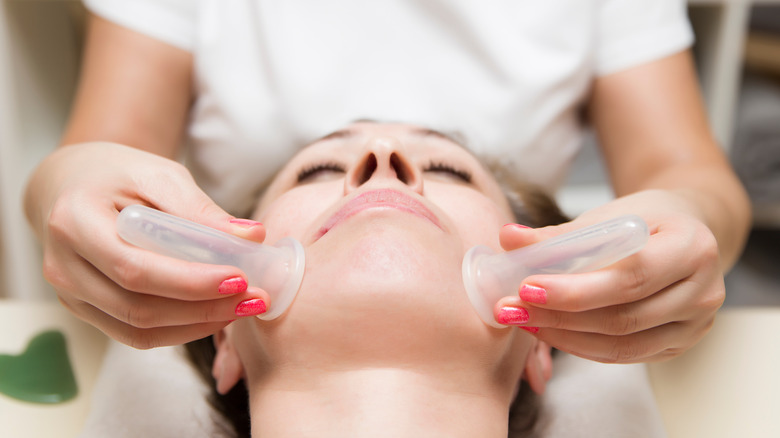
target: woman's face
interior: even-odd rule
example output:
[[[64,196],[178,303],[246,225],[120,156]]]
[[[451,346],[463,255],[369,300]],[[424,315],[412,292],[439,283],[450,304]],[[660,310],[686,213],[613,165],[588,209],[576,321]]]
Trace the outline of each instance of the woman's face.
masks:
[[[442,134],[414,126],[398,124],[354,123],[305,147],[281,170],[268,189],[255,215],[266,226],[268,244],[288,235],[298,239],[306,249],[306,269],[299,295],[286,313],[274,321],[240,320],[236,329],[250,346],[253,361],[290,365],[316,360],[319,365],[360,366],[422,363],[435,354],[443,363],[457,363],[463,356],[485,363],[502,362],[516,336],[531,337],[513,330],[497,330],[484,325],[471,308],[462,283],[461,264],[466,250],[479,243],[499,249],[498,232],[502,225],[513,220],[508,205],[496,181],[472,154]]]

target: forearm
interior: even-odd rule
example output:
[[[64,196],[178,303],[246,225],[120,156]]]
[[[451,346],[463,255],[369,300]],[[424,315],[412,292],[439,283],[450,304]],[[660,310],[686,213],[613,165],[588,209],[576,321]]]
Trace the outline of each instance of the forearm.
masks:
[[[67,145],[98,141],[118,143],[130,146],[170,158],[175,158],[185,130],[190,106],[193,99],[192,84],[192,57],[190,53],[147,36],[130,30],[96,16],[90,16],[79,84],[69,119],[61,143]]]
[[[654,62],[598,79],[594,86],[592,100],[589,106],[591,118],[598,132],[613,187],[618,198],[650,190],[662,190],[666,199],[653,200],[653,205],[640,206],[635,201],[630,208],[641,208],[647,214],[655,211],[680,212],[695,218],[707,226],[717,240],[721,270],[725,271],[733,265],[740,253],[751,223],[749,200],[744,190],[710,131],[696,81],[695,70],[690,54],[682,52]]]

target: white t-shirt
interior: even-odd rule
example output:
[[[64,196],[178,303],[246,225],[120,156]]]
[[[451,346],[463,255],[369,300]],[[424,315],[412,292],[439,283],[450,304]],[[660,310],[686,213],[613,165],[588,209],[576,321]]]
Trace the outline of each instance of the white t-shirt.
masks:
[[[292,0],[84,0],[95,14],[193,53],[196,97],[187,134],[188,163],[200,186],[222,206],[232,212],[242,212],[255,201],[257,189],[303,145],[356,119],[415,123],[447,132],[459,132],[473,152],[503,159],[527,179],[553,193],[563,181],[571,161],[581,144],[582,129],[579,112],[593,78],[636,66],[688,48],[693,38],[682,0],[486,0],[308,1]]]

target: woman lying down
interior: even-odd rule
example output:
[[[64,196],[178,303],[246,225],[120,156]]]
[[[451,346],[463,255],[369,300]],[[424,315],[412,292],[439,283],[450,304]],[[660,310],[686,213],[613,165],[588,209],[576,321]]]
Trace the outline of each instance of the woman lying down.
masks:
[[[551,373],[550,349],[526,330],[490,328],[479,319],[466,298],[460,270],[465,251],[480,243],[500,251],[499,230],[507,223],[519,222],[538,227],[566,220],[548,199],[523,193],[514,211],[490,170],[464,148],[440,133],[409,125],[357,123],[303,148],[274,178],[254,214],[268,229],[267,241],[272,243],[284,236],[296,237],[306,248],[306,273],[295,302],[283,316],[270,322],[248,317],[235,321],[213,337],[187,345],[191,356],[215,389],[215,406],[223,413],[225,426],[238,436],[269,437],[329,436],[448,437],[519,437],[532,430],[538,410],[534,393],[541,394]]]

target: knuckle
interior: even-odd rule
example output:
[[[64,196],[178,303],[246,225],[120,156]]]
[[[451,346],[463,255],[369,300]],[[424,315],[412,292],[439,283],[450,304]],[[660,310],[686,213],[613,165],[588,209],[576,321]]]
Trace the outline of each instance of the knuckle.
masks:
[[[57,299],[62,306],[74,316],[83,321],[97,326],[93,320],[93,318],[90,318],[90,314],[87,309],[90,305],[81,300],[73,299],[58,292],[57,293]]]
[[[700,339],[710,331],[714,325],[715,320],[715,316],[712,316],[706,320],[699,331],[699,332],[696,337],[697,340]]]
[[[47,251],[44,255],[42,263],[42,274],[45,280],[53,286],[59,291],[68,289],[72,286],[68,276],[67,275],[65,270],[61,268],[61,265],[58,260]]]
[[[725,300],[725,287],[721,287],[711,288],[708,292],[703,295],[698,304],[700,308],[707,310],[713,313],[722,306]]]
[[[687,350],[684,348],[672,347],[674,348],[668,348],[666,349],[657,356],[657,360],[662,361],[669,360],[677,357],[684,353]]]
[[[720,256],[717,241],[710,229],[703,225],[701,225],[694,233],[694,245],[696,249],[695,254],[695,260],[698,265],[702,267],[718,265]]]
[[[64,190],[59,196],[50,209],[46,222],[47,228],[50,230],[57,230],[61,231],[67,229],[63,224],[68,222],[72,214],[70,207],[73,203],[73,194],[68,190]]]
[[[171,167],[171,169],[177,177],[182,178],[191,179],[191,174],[189,170],[186,166],[181,163],[177,161],[166,161]]]
[[[624,335],[634,333],[638,330],[639,324],[639,320],[637,316],[630,305],[615,305],[612,316],[603,319],[603,329],[605,333],[615,335]]]
[[[628,269],[627,274],[623,276],[623,283],[621,288],[626,296],[632,301],[642,298],[644,295],[648,278],[648,274],[643,263],[632,263]]]
[[[158,319],[153,312],[149,310],[146,306],[142,306],[139,302],[134,302],[132,302],[137,300],[131,300],[120,307],[121,308],[119,319],[132,327],[140,329],[148,329],[156,327],[159,325]]]
[[[175,161],[171,161],[166,163],[170,165],[169,172],[167,172],[162,174],[161,177],[169,182],[181,185],[182,182],[190,182],[194,180],[188,168],[181,163]]]
[[[628,337],[615,337],[610,350],[603,362],[608,363],[624,363],[637,361],[639,358],[643,357],[643,348],[638,342],[632,342]]]
[[[220,317],[220,310],[219,306],[208,304],[206,305],[200,305],[201,309],[199,313],[201,317],[200,322],[206,323],[211,322],[219,322],[225,319]]]
[[[588,306],[587,305],[588,301],[587,298],[586,293],[579,289],[572,291],[566,295],[566,310],[573,311],[580,311],[587,310]]]
[[[562,329],[567,328],[567,318],[565,312],[557,311],[552,311],[550,312],[545,312],[546,314],[544,323],[545,327],[551,328]]]
[[[138,292],[145,290],[148,283],[148,279],[146,274],[147,270],[144,265],[143,258],[138,255],[128,255],[118,260],[115,266],[116,280],[119,285],[126,289]]]
[[[118,341],[138,350],[147,350],[159,347],[164,345],[161,338],[156,331],[147,329],[139,329],[135,328],[123,332],[119,338],[117,338]]]

